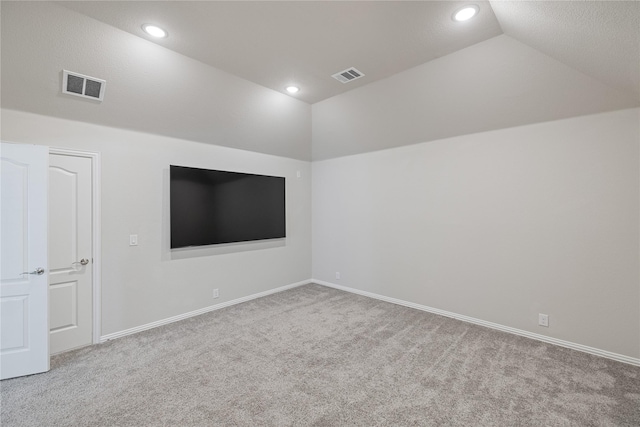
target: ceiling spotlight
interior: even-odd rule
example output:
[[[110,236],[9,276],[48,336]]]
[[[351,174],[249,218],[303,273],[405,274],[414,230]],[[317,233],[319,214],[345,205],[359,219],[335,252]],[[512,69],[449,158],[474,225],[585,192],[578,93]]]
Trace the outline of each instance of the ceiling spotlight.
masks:
[[[164,30],[161,28],[157,26],[148,24],[143,24],[142,27],[143,31],[152,36],[158,38],[163,38],[167,37],[168,33]]]
[[[295,86],[289,86],[285,89],[290,93],[297,93],[299,90],[299,88]]]
[[[479,7],[476,5],[468,5],[457,11],[453,14],[452,19],[459,22],[466,21],[474,17],[479,11]]]

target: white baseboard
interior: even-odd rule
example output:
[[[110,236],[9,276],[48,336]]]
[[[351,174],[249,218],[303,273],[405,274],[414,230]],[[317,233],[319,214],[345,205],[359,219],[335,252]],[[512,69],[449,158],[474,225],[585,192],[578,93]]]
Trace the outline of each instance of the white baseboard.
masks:
[[[494,323],[455,313],[381,295],[319,280],[313,279],[309,282],[368,297],[399,305],[408,307],[452,318],[466,322],[502,331],[579,351],[637,366],[640,366],[640,358],[635,358],[579,344],[546,336]]]
[[[130,335],[164,325],[220,309],[262,297],[290,289],[313,282],[309,279],[262,292],[243,297],[189,312],[168,318],[146,324],[136,327],[113,333],[101,336],[100,343]]]

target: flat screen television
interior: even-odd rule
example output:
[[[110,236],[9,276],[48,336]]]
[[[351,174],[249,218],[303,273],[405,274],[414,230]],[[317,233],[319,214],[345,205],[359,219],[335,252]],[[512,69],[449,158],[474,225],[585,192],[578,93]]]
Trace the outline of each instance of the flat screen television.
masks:
[[[280,177],[186,167],[170,165],[170,227],[171,249],[178,248],[280,238],[286,237],[285,177]]]

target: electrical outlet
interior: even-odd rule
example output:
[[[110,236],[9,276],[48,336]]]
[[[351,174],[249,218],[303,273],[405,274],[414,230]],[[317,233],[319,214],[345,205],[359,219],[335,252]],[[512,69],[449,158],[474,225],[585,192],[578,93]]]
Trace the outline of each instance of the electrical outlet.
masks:
[[[549,319],[548,315],[544,314],[539,314],[539,326],[548,327],[549,327]]]
[[[336,272],[335,274],[335,278],[339,280],[341,277],[340,272]]]
[[[213,298],[215,299],[219,297],[219,291],[216,287],[216,289],[213,289]]]

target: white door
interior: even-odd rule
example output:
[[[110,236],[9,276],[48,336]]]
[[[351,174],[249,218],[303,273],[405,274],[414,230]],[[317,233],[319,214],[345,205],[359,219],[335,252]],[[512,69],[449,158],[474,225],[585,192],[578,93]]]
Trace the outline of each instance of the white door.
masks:
[[[1,181],[0,206],[0,238],[1,242],[0,261],[0,378],[3,379],[42,372],[49,370],[49,352],[47,248],[47,203],[48,147],[40,146],[2,143],[0,147]]]
[[[51,153],[49,159],[49,273],[50,347],[51,355],[92,344],[92,267],[92,162],[91,158]]]

